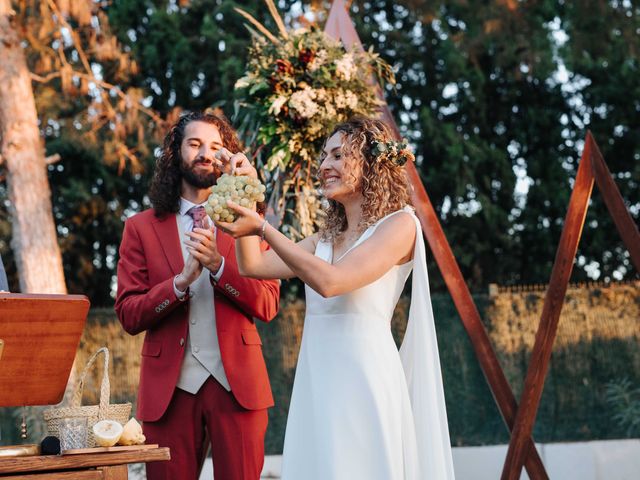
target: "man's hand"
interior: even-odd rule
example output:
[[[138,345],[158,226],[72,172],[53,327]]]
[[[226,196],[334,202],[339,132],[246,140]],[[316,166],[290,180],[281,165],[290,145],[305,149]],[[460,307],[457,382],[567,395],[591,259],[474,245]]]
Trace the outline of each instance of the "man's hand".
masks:
[[[176,277],[175,282],[175,286],[178,290],[182,292],[186,291],[189,286],[199,277],[202,271],[203,267],[201,263],[192,255],[188,255],[188,256],[183,269],[181,273]]]
[[[253,178],[257,178],[257,172],[243,153],[239,153],[233,154],[225,148],[221,148],[214,155],[216,163],[223,173],[240,176],[245,175]]]
[[[185,240],[185,244],[189,252],[200,264],[208,269],[211,273],[215,274],[219,269],[222,263],[222,257],[218,251],[216,241],[212,230],[208,229],[195,228],[192,232],[186,232],[191,240]]]

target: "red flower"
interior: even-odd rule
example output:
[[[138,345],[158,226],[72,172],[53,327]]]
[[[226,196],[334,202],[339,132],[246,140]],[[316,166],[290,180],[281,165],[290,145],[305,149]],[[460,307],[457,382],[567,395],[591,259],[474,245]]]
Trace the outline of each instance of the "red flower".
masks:
[[[298,58],[300,62],[303,66],[305,66],[311,62],[312,62],[315,57],[315,52],[308,48],[305,49],[300,51],[299,54]]]
[[[281,73],[285,73],[286,74],[291,75],[294,73],[294,69],[292,64],[287,60],[281,59],[277,59],[276,62],[276,70]]]

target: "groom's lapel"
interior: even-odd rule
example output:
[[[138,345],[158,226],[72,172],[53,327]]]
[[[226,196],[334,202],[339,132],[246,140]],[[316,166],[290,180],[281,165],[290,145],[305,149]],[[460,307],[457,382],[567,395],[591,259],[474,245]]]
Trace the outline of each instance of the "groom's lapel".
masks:
[[[168,214],[163,217],[154,219],[152,225],[157,236],[167,261],[175,275],[179,274],[182,270],[184,266],[184,262],[181,249],[176,216],[172,214]]]

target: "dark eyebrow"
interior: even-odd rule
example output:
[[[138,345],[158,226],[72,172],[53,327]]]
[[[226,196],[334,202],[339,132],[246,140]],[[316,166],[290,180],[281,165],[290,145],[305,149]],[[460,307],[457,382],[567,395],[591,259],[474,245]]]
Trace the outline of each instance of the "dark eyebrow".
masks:
[[[343,146],[339,146],[335,147],[328,152],[326,150],[324,151],[323,152],[324,155],[327,155],[329,153],[333,153],[337,150],[341,149],[342,147]]]

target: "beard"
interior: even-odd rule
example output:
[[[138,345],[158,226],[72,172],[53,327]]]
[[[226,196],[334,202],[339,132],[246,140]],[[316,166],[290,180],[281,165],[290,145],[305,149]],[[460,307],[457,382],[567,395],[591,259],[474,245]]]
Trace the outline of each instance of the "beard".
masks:
[[[196,167],[199,161],[195,161],[191,166],[187,165],[182,161],[180,165],[180,171],[185,181],[194,187],[202,189],[212,187],[215,183],[221,172],[214,166],[213,172],[201,174],[196,172]]]

